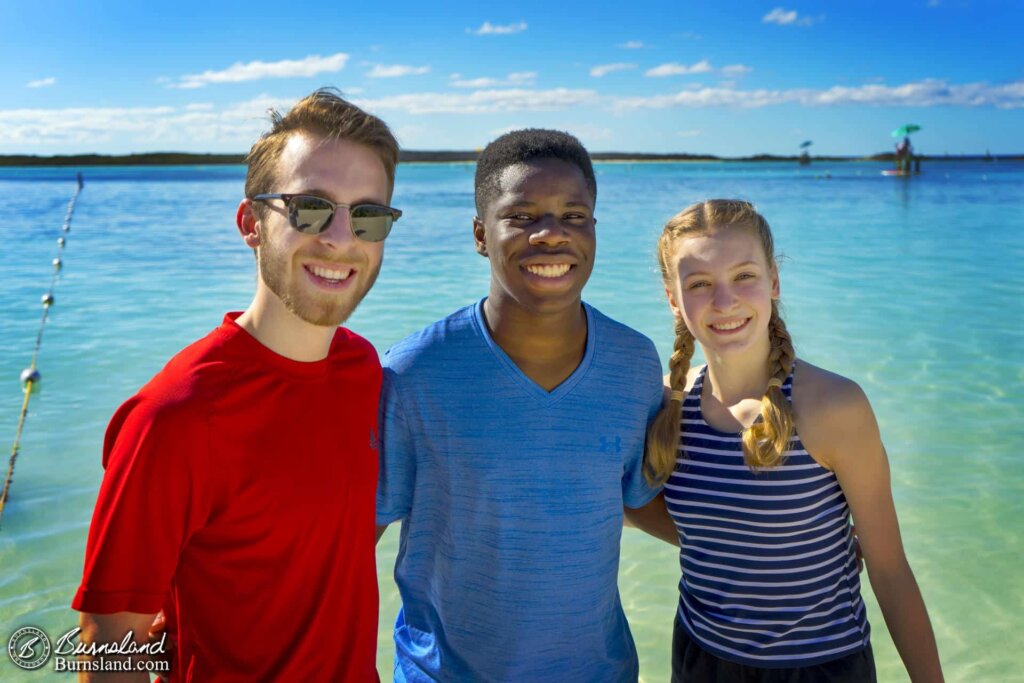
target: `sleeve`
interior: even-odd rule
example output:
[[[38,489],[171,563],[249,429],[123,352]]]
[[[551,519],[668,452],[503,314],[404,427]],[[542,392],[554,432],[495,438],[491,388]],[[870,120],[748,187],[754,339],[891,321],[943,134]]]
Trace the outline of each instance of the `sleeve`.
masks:
[[[135,397],[120,407],[108,426],[104,447],[104,474],[88,537],[82,581],[71,606],[78,611],[103,614],[125,611],[147,614],[161,610],[182,551],[190,536],[205,524],[212,506],[210,474],[208,463],[209,437],[207,419],[179,406],[156,406],[153,401]]]
[[[645,437],[640,440],[641,447],[625,454],[624,471],[622,482],[622,492],[624,505],[631,508],[640,508],[649,502],[661,491],[662,487],[649,484],[643,473],[645,445]],[[637,375],[641,387],[640,394],[645,400],[645,420],[643,426],[645,436],[648,427],[662,406],[664,393],[660,359],[652,341],[646,340],[647,345],[646,352],[641,355],[644,362]]]
[[[401,406],[396,373],[390,367],[384,367],[381,390],[379,424],[380,434],[379,462],[376,513],[378,525],[386,525],[403,518],[409,514],[415,485],[416,469],[415,440],[408,427],[405,414]]]

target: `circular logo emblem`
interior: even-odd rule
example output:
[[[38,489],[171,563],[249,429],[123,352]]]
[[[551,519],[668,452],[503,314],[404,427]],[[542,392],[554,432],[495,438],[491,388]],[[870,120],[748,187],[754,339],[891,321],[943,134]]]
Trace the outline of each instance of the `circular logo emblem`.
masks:
[[[15,665],[25,670],[34,670],[40,668],[49,660],[51,653],[51,644],[49,638],[41,629],[31,626],[27,626],[19,629],[12,634],[8,644],[8,654]]]

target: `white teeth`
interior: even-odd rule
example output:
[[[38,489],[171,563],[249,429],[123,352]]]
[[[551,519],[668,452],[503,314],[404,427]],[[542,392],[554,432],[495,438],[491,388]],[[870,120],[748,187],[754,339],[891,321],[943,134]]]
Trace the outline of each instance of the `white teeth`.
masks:
[[[746,319],[730,323],[716,324],[711,325],[712,328],[718,330],[727,331],[736,329],[740,327],[746,323]]]
[[[338,281],[344,280],[348,278],[352,271],[352,269],[338,270],[329,269],[317,266],[313,266],[309,268],[311,272],[317,276],[324,279]]]
[[[528,272],[542,277],[555,278],[562,276],[569,271],[571,266],[568,264],[553,264],[549,265],[530,265],[525,267]]]

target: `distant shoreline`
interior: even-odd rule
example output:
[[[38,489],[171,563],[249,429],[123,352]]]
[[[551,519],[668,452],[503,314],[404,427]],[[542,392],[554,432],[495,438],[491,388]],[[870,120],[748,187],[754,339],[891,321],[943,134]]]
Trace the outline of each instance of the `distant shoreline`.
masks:
[[[151,153],[120,155],[103,155],[97,154],[44,156],[34,155],[0,155],[0,167],[130,166],[201,165],[245,165],[245,154],[201,154],[170,152]],[[800,157],[761,154],[741,157],[721,157],[713,155],[635,153],[623,152],[596,152],[591,155],[595,162],[647,163],[684,162],[788,162],[797,163]],[[429,151],[405,150],[400,153],[400,161],[406,163],[459,163],[476,162],[479,151]],[[965,161],[1024,161],[1024,154],[1002,154],[998,155],[964,155],[920,156],[922,162]],[[892,162],[895,156],[891,152],[864,156],[810,156],[811,162],[861,162],[865,161]]]

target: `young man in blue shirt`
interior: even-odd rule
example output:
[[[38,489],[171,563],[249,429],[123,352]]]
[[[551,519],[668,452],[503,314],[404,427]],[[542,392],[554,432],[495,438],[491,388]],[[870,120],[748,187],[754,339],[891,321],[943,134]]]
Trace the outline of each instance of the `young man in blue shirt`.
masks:
[[[581,293],[594,265],[596,182],[588,153],[572,135],[548,130],[520,130],[504,135],[486,147],[477,165],[474,234],[477,251],[490,260],[491,282],[488,296],[398,343],[385,354],[381,421],[382,443],[377,505],[378,539],[390,522],[403,521],[395,576],[403,604],[395,625],[395,681],[637,681],[638,659],[616,588],[623,509],[644,507],[657,493],[642,476],[645,427],[662,401],[661,366],[652,341],[582,302]]]

